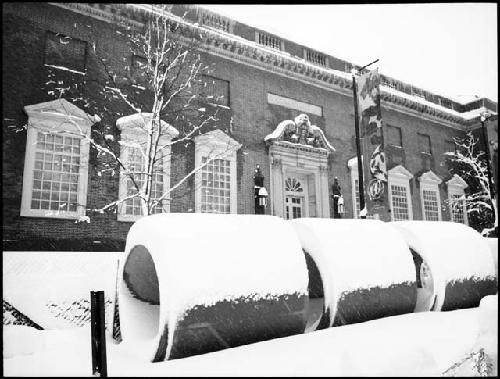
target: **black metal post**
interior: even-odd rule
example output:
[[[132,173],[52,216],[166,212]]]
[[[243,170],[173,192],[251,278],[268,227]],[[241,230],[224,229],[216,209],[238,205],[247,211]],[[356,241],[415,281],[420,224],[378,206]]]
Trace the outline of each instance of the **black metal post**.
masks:
[[[494,189],[491,176],[490,163],[490,156],[488,140],[488,136],[486,126],[485,124],[486,118],[485,116],[481,116],[481,121],[483,136],[483,138],[485,149],[487,164],[487,168],[488,182],[490,190],[490,196],[492,201],[494,201]]]
[[[361,148],[359,126],[358,101],[357,96],[357,91],[355,77],[353,74],[352,80],[353,90],[354,106],[355,128],[355,135],[357,155],[358,173],[358,190],[360,201],[360,217],[365,220],[366,216],[362,214],[362,211],[365,207],[364,187],[363,178],[363,165],[362,161]]]
[[[91,336],[92,358],[92,372],[93,376],[107,377],[106,345],[105,326],[105,310],[104,291],[91,291]]]

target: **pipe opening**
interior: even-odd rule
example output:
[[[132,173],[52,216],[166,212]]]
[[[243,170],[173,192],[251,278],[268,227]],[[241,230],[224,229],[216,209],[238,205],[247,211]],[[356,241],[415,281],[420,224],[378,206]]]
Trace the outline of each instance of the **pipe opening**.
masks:
[[[132,248],[124,265],[123,280],[128,291],[128,301],[131,313],[131,317],[129,323],[128,328],[134,336],[142,339],[155,337],[158,333],[159,327],[160,297],[159,299],[159,282],[153,259],[146,247],[139,245]]]
[[[307,312],[307,319],[305,331],[307,333],[317,329],[324,312],[324,295],[323,282],[318,268],[312,257],[303,249],[307,266],[309,279],[308,284],[308,290],[309,298]]]

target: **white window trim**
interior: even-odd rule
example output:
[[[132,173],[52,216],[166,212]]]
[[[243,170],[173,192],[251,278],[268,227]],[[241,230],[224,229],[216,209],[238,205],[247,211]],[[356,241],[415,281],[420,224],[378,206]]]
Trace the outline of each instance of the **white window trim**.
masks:
[[[138,149],[140,143],[145,143],[147,139],[146,125],[151,122],[152,117],[152,113],[138,113],[131,115],[122,117],[117,120],[116,124],[121,133],[121,140],[129,145],[120,144],[120,159],[127,165],[129,154],[133,144],[137,145]],[[171,149],[170,145],[162,149],[163,155],[163,189],[170,189]],[[164,146],[179,134],[177,130],[172,126],[161,119],[162,130],[166,130],[166,133],[160,137],[159,146]],[[143,215],[130,215],[125,213],[126,209],[124,201],[118,204],[117,220],[123,222],[134,222],[145,216]],[[120,173],[119,192],[119,199],[124,199],[127,195],[127,191],[128,175]],[[163,205],[164,213],[170,213],[170,202],[168,201]]]
[[[194,138],[195,144],[195,169],[200,168],[202,164],[202,157],[221,159],[225,159],[230,161],[230,214],[237,214],[237,157],[236,152],[242,145],[220,130],[217,129],[198,136]],[[201,182],[202,170],[198,169],[195,174],[195,211],[201,214]]]
[[[37,217],[61,219],[78,219],[86,214],[88,179],[89,151],[90,146],[89,141],[84,137],[90,137],[91,127],[94,123],[101,121],[99,117],[90,115],[62,98],[52,101],[23,107],[28,116],[27,138],[23,178],[22,198],[20,215],[24,217]],[[62,136],[81,137],[80,152],[80,164],[77,201],[77,211],[72,211],[37,210],[31,209],[31,204],[33,185],[33,174],[38,131],[44,131],[48,133],[56,133]]]
[[[399,165],[388,171],[388,181],[389,201],[391,209],[391,221],[395,221],[394,218],[394,214],[392,196],[392,191],[391,186],[396,185],[401,186],[406,188],[407,201],[408,207],[408,214],[409,220],[413,220],[413,213],[411,197],[410,184],[409,180],[413,178],[413,175],[401,165]]]
[[[418,179],[420,182],[420,199],[422,208],[422,212],[423,220],[427,220],[426,215],[424,203],[424,190],[432,191],[436,192],[437,203],[438,213],[438,221],[442,221],[441,206],[441,201],[440,196],[439,185],[442,181],[434,172],[428,171],[420,176]]]
[[[466,182],[462,178],[455,173],[452,178],[446,182],[448,190],[448,197],[450,216],[450,221],[454,222],[453,217],[453,201],[452,196],[454,195],[465,196],[465,190],[468,186]],[[464,224],[468,226],[468,221],[466,203],[464,199],[463,204],[463,210]]]

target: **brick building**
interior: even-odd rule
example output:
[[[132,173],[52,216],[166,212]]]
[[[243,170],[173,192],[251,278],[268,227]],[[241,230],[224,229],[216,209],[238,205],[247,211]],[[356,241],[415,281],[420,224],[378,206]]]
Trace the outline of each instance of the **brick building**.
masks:
[[[260,166],[269,195],[266,213],[286,217],[334,217],[332,186],[336,177],[345,203],[344,218],[359,218],[359,199],[357,195],[357,172],[351,70],[354,64],[196,7],[162,5],[162,9],[180,15],[187,11],[185,19],[206,31],[201,44],[204,63],[213,64],[213,91],[223,95],[220,127],[193,139],[191,143],[172,149],[171,159],[164,164],[163,186],[176,183],[203,161],[206,147],[217,148],[221,143],[233,145],[231,153],[185,181],[173,194],[166,210],[172,212],[201,212],[209,210],[225,213],[255,214],[254,175],[256,165]],[[62,212],[50,212],[51,202],[74,199],[90,208],[100,207],[116,199],[121,190],[120,176],[98,175],[98,153],[78,140],[47,135],[42,138],[34,131],[18,129],[35,119],[54,127],[61,107],[68,109],[81,129],[91,134],[96,123],[110,124],[117,139],[127,139],[127,118],[117,123],[119,116],[135,116],[121,107],[90,117],[77,100],[55,98],[46,85],[54,71],[79,85],[83,94],[92,97],[90,80],[97,70],[91,51],[105,51],[110,58],[109,65],[119,70],[136,59],[127,49],[119,24],[142,27],[152,7],[117,4],[52,3],[3,3],[3,242],[4,250],[34,250],[119,251],[123,249],[126,235],[134,219],[134,203],[123,211],[92,215],[91,222],[74,222],[86,212],[68,207]],[[452,212],[447,200],[464,192],[468,185],[459,177],[450,175],[448,162],[443,154],[454,149],[453,138],[481,127],[480,112],[486,109],[493,115],[487,122],[489,140],[498,146],[497,104],[485,98],[464,104],[382,75],[381,100],[389,178],[390,212],[378,215],[381,220],[415,219],[468,221],[463,208]],[[292,120],[304,113],[316,128],[314,143],[287,141],[279,127],[286,120]],[[78,174],[73,181],[50,179],[46,189],[44,172],[56,173],[47,155],[47,148],[56,156],[57,148],[66,151],[73,161],[67,172]],[[209,198],[203,197],[202,174],[213,175],[224,172],[219,184],[224,190]],[[493,144],[489,144],[493,158],[497,153]],[[54,44],[60,37],[68,39],[64,43]],[[60,74],[61,66],[72,69]],[[37,146],[44,143],[45,155]]]

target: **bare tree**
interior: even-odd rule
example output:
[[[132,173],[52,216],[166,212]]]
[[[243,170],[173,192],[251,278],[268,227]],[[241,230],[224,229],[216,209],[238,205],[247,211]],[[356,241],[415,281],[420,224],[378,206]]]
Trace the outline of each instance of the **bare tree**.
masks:
[[[476,219],[482,235],[487,236],[498,229],[498,213],[497,204],[494,197],[494,188],[490,188],[490,184],[488,170],[488,163],[485,158],[485,152],[477,150],[478,140],[469,131],[465,139],[455,139],[455,143],[456,147],[455,152],[449,152],[445,153],[455,163],[451,171],[458,174],[469,184],[468,192],[463,196],[454,200],[452,206],[459,206],[465,200],[467,212]]]
[[[151,7],[146,25],[141,29],[123,25],[117,29],[116,36],[128,49],[121,52],[121,60],[116,58],[116,51],[108,51],[91,40],[87,55],[89,63],[86,74],[79,76],[71,70],[56,66],[49,67],[49,79],[46,84],[47,92],[56,98],[64,98],[82,107],[88,113],[109,115],[108,120],[101,120],[94,126],[91,135],[80,130],[64,130],[63,133],[73,133],[86,140],[98,155],[98,177],[108,173],[112,176],[119,172],[129,183],[127,193],[106,204],[86,210],[99,213],[115,211],[123,202],[139,198],[143,215],[149,215],[159,210],[166,201],[170,201],[172,191],[176,190],[190,177],[214,160],[223,157],[232,147],[209,155],[209,159],[194,169],[168,188],[162,188],[160,194],[155,188],[155,177],[164,169],[162,164],[164,156],[170,154],[174,145],[186,145],[202,132],[220,125],[219,111],[226,106],[220,105],[218,95],[204,91],[211,68],[203,63],[199,47],[204,30],[187,24],[184,19]],[[128,116],[134,116],[132,126],[138,131],[137,138],[129,140],[115,140],[115,124]],[[141,159],[131,162],[119,154],[124,148]],[[77,123],[69,117],[67,121],[79,128]],[[90,221],[86,215],[83,220]]]

